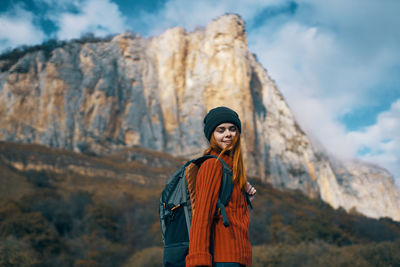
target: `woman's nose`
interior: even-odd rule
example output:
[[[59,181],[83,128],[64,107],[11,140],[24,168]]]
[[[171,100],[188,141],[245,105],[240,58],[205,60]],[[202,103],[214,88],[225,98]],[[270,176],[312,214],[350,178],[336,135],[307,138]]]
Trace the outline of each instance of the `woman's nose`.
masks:
[[[225,131],[225,137],[228,137],[232,135],[231,131],[229,131],[229,129]]]

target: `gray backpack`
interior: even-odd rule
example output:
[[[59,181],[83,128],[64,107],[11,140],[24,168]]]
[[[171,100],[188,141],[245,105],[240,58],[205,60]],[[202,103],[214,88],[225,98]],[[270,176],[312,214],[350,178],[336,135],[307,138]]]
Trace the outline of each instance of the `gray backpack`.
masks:
[[[195,207],[195,189],[197,172],[203,162],[210,158],[218,158],[213,155],[206,155],[189,161],[176,172],[172,176],[167,182],[165,188],[162,192],[159,205],[159,211],[162,235],[164,246],[164,251],[163,266],[167,267],[174,266],[185,266],[185,258],[188,252],[190,229],[192,217]],[[224,226],[228,228],[229,222],[226,213],[225,208],[231,196],[233,188],[232,179],[232,173],[230,168],[220,157],[219,160],[222,164],[223,168],[223,172],[221,182],[221,188],[219,194],[219,198],[217,202],[217,208],[216,212],[220,212],[222,216]]]

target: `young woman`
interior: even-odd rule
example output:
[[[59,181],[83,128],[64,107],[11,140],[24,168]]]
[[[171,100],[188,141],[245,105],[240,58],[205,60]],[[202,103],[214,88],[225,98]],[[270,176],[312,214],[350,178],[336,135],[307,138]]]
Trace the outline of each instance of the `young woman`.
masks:
[[[224,227],[221,214],[215,218],[216,210],[216,205],[218,198],[222,174],[222,164],[216,159],[208,159],[201,166],[198,172],[196,182],[196,208],[193,215],[190,233],[189,252],[186,258],[186,266],[214,266],[218,267],[250,266],[252,257],[251,245],[249,241],[249,213],[244,191],[253,197],[256,191],[246,180],[240,144],[241,122],[237,113],[226,107],[218,107],[209,111],[204,120],[204,133],[210,144],[204,154],[216,155],[221,158],[231,167],[233,175],[233,191],[225,211],[231,225]]]

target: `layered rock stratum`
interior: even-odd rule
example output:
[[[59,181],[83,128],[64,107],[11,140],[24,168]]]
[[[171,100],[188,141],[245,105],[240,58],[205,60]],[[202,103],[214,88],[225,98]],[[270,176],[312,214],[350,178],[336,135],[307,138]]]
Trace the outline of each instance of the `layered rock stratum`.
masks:
[[[352,209],[371,217],[389,217],[400,221],[400,194],[392,175],[380,167],[361,162],[344,162],[334,159],[312,145],[309,138],[302,130],[275,83],[248,48],[244,21],[238,15],[228,14],[211,21],[205,28],[187,32],[182,28],[173,28],[154,38],[143,38],[131,33],[123,33],[111,39],[93,43],[70,42],[47,53],[41,50],[26,54],[14,63],[0,60],[0,66],[12,65],[0,72],[0,140],[7,141],[38,144],[85,153],[110,154],[122,148],[136,146],[189,158],[201,154],[207,145],[202,130],[202,119],[209,109],[222,105],[232,108],[238,112],[243,124],[243,146],[247,174],[281,189],[299,189],[311,197],[318,197],[336,208]]]

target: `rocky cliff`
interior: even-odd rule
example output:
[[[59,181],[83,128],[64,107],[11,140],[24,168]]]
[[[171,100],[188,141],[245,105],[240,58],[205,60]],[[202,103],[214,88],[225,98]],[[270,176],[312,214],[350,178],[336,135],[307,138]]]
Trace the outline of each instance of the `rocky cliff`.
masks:
[[[147,39],[128,33],[121,34],[108,41],[89,43],[71,42],[48,53],[41,51],[26,54],[8,68],[4,68],[0,75],[0,140],[18,142],[43,144],[54,147],[87,153],[108,154],[124,147],[139,146],[180,156],[189,157],[200,154],[207,146],[202,130],[202,119],[208,110],[216,106],[223,105],[230,107],[238,112],[243,124],[243,144],[247,173],[279,188],[298,189],[313,197],[319,197],[335,207],[354,208],[358,211],[372,217],[388,216],[400,221],[400,195],[390,175],[384,170],[361,163],[341,163],[332,160],[313,147],[309,139],[301,129],[277,87],[266,71],[248,49],[244,22],[239,16],[230,14],[222,16],[210,22],[205,29],[200,29],[189,33],[181,28],[173,28],[154,38]],[[1,67],[10,62],[0,62]]]

